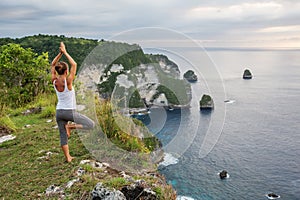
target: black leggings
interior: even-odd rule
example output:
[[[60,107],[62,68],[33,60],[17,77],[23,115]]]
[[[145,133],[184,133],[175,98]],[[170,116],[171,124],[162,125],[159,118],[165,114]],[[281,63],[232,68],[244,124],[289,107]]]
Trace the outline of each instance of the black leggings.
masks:
[[[61,146],[68,144],[68,137],[67,137],[65,125],[70,121],[74,122],[83,126],[83,129],[89,130],[87,129],[93,129],[95,125],[94,121],[84,115],[83,115],[79,113],[74,110],[57,109],[56,112],[56,120],[58,125],[60,136],[60,142]]]

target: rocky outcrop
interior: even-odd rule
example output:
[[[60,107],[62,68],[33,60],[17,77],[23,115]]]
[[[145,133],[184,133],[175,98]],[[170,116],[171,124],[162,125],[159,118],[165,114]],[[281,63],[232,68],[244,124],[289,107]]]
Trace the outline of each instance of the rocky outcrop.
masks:
[[[101,200],[128,200],[135,199],[152,200],[156,200],[160,198],[156,192],[156,188],[160,188],[170,191],[167,193],[168,197],[167,199],[174,200],[176,199],[176,192],[166,182],[163,176],[156,172],[144,172],[136,174],[134,173],[127,173],[121,170],[121,172],[110,167],[109,163],[100,162],[93,160],[82,160],[79,167],[74,174],[76,176],[71,180],[66,183],[59,186],[54,184],[48,187],[44,193],[46,197],[54,197],[58,199],[63,199],[69,195],[68,192],[70,188],[75,187],[78,182],[85,182],[84,179],[88,177],[98,182],[92,190],[84,195],[84,199]],[[125,182],[118,186],[113,188],[107,184],[110,180],[116,178]],[[137,181],[134,177],[137,176],[140,178]],[[90,170],[85,170],[86,167]]]
[[[106,188],[101,184],[103,183],[97,183],[97,184],[91,193],[91,199],[94,200],[126,200],[126,198],[123,193],[118,190],[112,189],[114,190],[110,190]]]
[[[211,96],[204,94],[201,99],[200,102],[200,109],[203,110],[210,110],[214,108],[214,102],[212,98],[211,97]]]
[[[252,79],[252,74],[249,69],[245,69],[243,75],[243,79]]]
[[[124,186],[121,190],[121,192],[125,195],[126,199],[137,199],[152,200],[156,200],[157,198],[157,196],[155,192],[148,188],[146,188],[145,181],[141,180],[139,180],[129,186]]]
[[[280,196],[274,193],[271,193],[267,194],[267,197],[270,199],[276,199],[280,198]]]
[[[195,71],[189,70],[185,73],[184,74],[183,76],[187,81],[192,82],[196,82],[198,80],[197,75],[193,72]]]
[[[225,170],[224,170],[219,173],[220,179],[224,179],[228,177],[228,172]]]

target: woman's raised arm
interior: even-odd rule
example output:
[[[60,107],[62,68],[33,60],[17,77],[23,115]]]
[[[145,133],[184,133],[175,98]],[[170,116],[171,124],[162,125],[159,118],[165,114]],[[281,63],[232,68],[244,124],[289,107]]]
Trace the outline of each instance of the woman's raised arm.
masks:
[[[77,68],[77,64],[74,60],[68,53],[63,42],[61,42],[60,47],[60,51],[65,55],[69,62],[71,66],[70,67],[70,73],[68,77],[69,80],[72,81],[74,80],[76,73]]]
[[[51,64],[51,78],[52,82],[56,79],[56,75],[55,68],[56,65],[62,56],[64,54],[60,51],[58,54],[53,60]]]

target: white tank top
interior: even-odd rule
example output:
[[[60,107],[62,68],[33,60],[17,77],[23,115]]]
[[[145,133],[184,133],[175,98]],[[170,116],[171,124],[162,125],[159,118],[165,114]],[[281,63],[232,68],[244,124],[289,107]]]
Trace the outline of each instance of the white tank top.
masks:
[[[64,91],[60,92],[56,89],[55,84],[56,80],[53,81],[54,88],[56,92],[58,98],[58,102],[56,108],[57,109],[64,109],[68,110],[72,109],[76,109],[76,104],[75,91],[73,87],[72,86],[72,90],[69,90],[67,86],[67,82],[65,78],[65,84]]]

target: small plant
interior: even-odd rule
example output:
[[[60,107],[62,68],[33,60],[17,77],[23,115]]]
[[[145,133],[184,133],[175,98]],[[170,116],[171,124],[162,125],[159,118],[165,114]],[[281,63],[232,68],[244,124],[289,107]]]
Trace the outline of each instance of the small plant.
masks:
[[[7,116],[2,116],[4,117],[0,117],[0,127],[4,127],[5,128],[9,131],[11,132],[15,132],[16,131],[16,127],[12,120]]]
[[[56,112],[56,109],[54,105],[49,105],[51,106],[48,106],[42,109],[42,111],[40,115],[41,118],[47,118],[54,117]]]
[[[96,100],[96,112],[98,120],[103,131],[110,140],[119,147],[125,150],[135,152],[139,152],[150,153],[154,148],[152,147],[158,147],[159,140],[155,140],[144,142],[144,138],[140,138],[139,135],[144,135],[145,138],[153,137],[149,131],[144,125],[142,126],[137,125],[139,123],[132,119],[121,115],[116,113],[118,112],[113,113],[113,105],[108,101],[103,101],[101,102]]]
[[[103,184],[108,187],[111,188],[120,188],[124,186],[129,184],[129,182],[125,179],[122,177],[114,177],[114,178],[106,180]]]

